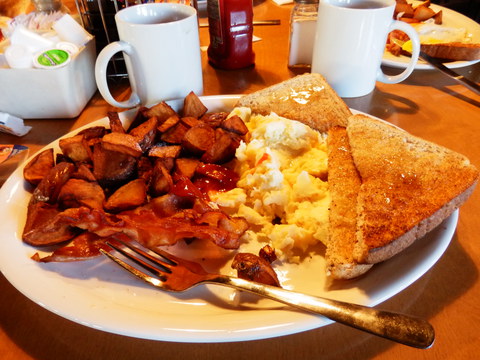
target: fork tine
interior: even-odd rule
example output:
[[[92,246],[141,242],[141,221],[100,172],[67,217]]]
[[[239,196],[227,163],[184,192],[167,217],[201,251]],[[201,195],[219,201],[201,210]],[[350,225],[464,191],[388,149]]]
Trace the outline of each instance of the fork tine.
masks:
[[[129,241],[129,242],[121,240],[115,240],[118,242],[127,247],[132,251],[137,254],[147,259],[153,263],[159,266],[166,272],[171,273],[171,267],[179,264],[169,257],[165,256],[169,254],[158,249],[155,250],[143,247],[140,243],[135,242],[136,245],[133,245],[133,241]]]
[[[135,276],[150,284],[154,286],[161,287],[162,281],[162,275],[159,275],[159,278],[153,277],[141,271],[108,252],[103,249],[100,249],[100,252],[109,258],[117,264]]]
[[[152,274],[159,277],[164,281],[166,281],[166,274],[172,273],[169,267],[173,265],[154,257],[138,247],[132,245],[126,242],[118,240],[112,241],[109,240],[105,243],[112,248],[117,251],[130,260],[134,262],[148,271]],[[131,251],[139,256],[136,256],[130,252]],[[125,247],[130,250],[129,252]],[[145,261],[145,259],[149,261]]]

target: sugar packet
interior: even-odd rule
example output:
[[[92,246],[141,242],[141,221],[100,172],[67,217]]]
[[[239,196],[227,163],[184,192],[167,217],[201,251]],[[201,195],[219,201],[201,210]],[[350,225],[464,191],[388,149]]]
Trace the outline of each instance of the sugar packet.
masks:
[[[7,113],[0,112],[0,132],[3,132],[17,136],[23,136],[27,134],[31,130],[31,126],[25,126],[23,120],[23,119],[17,117]]]

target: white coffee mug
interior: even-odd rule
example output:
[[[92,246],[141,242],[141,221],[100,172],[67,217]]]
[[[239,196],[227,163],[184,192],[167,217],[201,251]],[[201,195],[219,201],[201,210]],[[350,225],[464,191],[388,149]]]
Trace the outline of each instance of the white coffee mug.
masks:
[[[140,5],[130,6],[118,12],[115,16],[115,20],[120,40],[109,44],[100,53],[96,62],[95,73],[98,89],[106,101],[113,106],[123,108],[128,108],[140,105],[154,104],[161,101],[185,97],[191,90],[200,96],[203,92],[203,82],[197,16],[197,11],[193,7],[185,5],[172,3],[151,3]],[[127,101],[119,102],[113,98],[107,83],[107,66],[111,58],[118,52],[123,52],[132,92],[131,96]]]
[[[393,20],[395,0],[320,0],[318,14],[312,63],[312,72],[322,74],[341,97],[359,97],[370,93],[375,87],[375,82],[378,81],[391,84],[403,81],[411,74],[418,60],[420,48],[420,42],[417,34],[413,27],[404,22]],[[384,52],[388,34],[395,29],[405,32],[412,41],[413,48],[411,58],[405,70],[398,75],[388,76],[382,72],[381,63]]]

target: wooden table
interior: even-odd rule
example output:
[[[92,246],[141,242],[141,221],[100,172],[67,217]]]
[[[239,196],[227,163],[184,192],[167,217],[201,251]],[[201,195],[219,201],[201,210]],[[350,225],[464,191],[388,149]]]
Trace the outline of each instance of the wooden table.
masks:
[[[130,338],[103,332],[71,322],[43,309],[18,292],[4,277],[0,276],[0,358],[5,360],[38,359],[213,359],[381,359],[475,359],[480,351],[480,279],[480,257],[479,234],[480,192],[478,189],[461,210],[456,233],[447,251],[434,267],[423,277],[398,295],[382,304],[383,308],[407,313],[428,319],[436,329],[436,342],[429,350],[418,350],[397,344],[336,324],[297,334],[271,339],[237,343],[195,344],[171,343]],[[468,156],[475,165],[480,166],[480,97],[436,71],[417,71],[406,81],[397,85],[378,84],[374,92],[364,97],[345,100],[351,107],[374,115],[401,127],[414,134],[455,150]],[[263,39],[255,44],[256,67],[235,71],[216,70],[209,65],[203,52],[205,95],[248,93],[288,78],[295,75],[286,68],[289,7],[279,7],[268,0],[255,6],[255,19],[280,19],[283,25],[255,27],[255,34]],[[63,134],[104,116],[111,108],[96,94],[76,119],[29,120],[25,123],[33,127],[32,131],[22,139],[0,133],[0,143],[20,143],[28,146],[32,153]],[[480,63],[460,70],[476,81],[480,81]],[[117,97],[127,97],[128,87],[120,82],[116,87]],[[206,45],[208,41],[207,29],[201,29],[202,44]]]

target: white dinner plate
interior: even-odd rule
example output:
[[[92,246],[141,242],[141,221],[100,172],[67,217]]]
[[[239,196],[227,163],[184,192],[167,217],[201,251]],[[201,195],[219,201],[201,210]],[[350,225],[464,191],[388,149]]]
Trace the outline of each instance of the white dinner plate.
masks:
[[[38,250],[23,243],[21,239],[30,194],[25,189],[22,174],[23,167],[19,167],[11,176],[0,190],[0,232],[2,236],[0,243],[0,268],[7,279],[21,292],[36,303],[54,313],[83,325],[109,332],[141,338],[180,342],[224,342],[260,339],[285,335],[325,326],[331,322],[323,317],[297,311],[275,302],[214,285],[201,286],[181,294],[166,293],[150,287],[102,257],[88,261],[68,263],[37,263],[29,258]],[[303,292],[370,306],[377,305],[400,292],[427,272],[443,254],[450,242],[456,227],[458,216],[457,211],[436,229],[394,258],[375,266],[363,277],[329,286],[325,274],[325,265],[321,251],[299,265],[285,264],[274,266],[284,287]],[[228,252],[211,244],[209,253],[196,253],[197,241],[188,246],[182,242],[173,249],[177,253],[187,250],[182,256],[199,261],[208,269],[218,265],[224,273],[234,274],[229,265],[231,257],[222,263],[222,255]],[[212,96],[201,98],[210,111],[229,110],[235,103],[239,96]],[[84,127],[109,123],[105,117]],[[130,110],[121,114],[122,119],[132,118],[134,111]],[[58,140],[49,145],[58,150]],[[204,256],[209,256],[210,260],[201,262]]]
[[[470,18],[464,15],[452,10],[432,3],[430,6],[435,12],[442,10],[443,16],[442,26],[457,28],[465,28],[472,37],[472,43],[480,43],[480,24],[479,24]],[[385,51],[382,62],[383,65],[385,65],[397,68],[406,68],[410,58],[406,56],[395,56],[387,51]],[[479,62],[480,60],[475,60],[473,61],[457,61],[447,62],[443,64],[449,68],[458,68],[468,66]],[[420,58],[414,69],[422,70],[429,69],[433,69],[433,67],[424,61]],[[413,5],[420,3],[420,1],[413,1]]]

